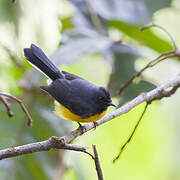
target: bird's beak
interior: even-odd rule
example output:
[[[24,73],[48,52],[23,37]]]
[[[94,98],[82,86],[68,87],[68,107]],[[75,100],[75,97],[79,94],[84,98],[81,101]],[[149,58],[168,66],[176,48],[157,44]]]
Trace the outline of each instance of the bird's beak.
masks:
[[[118,107],[116,105],[111,102],[112,103],[107,104],[110,106]]]

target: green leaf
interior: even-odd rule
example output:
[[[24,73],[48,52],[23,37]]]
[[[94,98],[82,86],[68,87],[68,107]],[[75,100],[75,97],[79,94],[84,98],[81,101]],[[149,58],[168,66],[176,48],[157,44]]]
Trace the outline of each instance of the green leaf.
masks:
[[[169,50],[173,49],[173,47],[168,41],[164,40],[156,35],[149,29],[146,30],[142,32],[138,26],[129,25],[123,22],[119,21],[109,21],[109,25],[112,27],[116,28],[126,34],[130,37],[134,39],[139,42],[139,44],[146,46],[147,46],[152,49],[160,53],[163,53]]]
[[[68,29],[73,29],[74,28],[74,24],[73,26],[71,19],[73,17],[67,17],[63,18],[60,18],[60,20],[62,24],[61,32],[62,31],[63,32]]]
[[[43,151],[40,155],[40,153],[35,153],[37,154],[23,156],[15,159],[15,162],[16,164],[14,176],[17,178],[15,179],[24,180],[22,179],[32,180],[30,179],[37,180],[41,179],[45,180],[49,180],[50,178],[48,172],[49,171],[48,169],[44,169],[43,166],[44,166],[43,163],[50,163],[47,158],[45,154],[44,158],[46,159],[46,162],[43,162],[39,160],[41,159],[37,157],[39,156],[43,156]],[[50,169],[53,167],[49,166],[49,170]],[[50,177],[53,178],[53,176]]]
[[[19,22],[19,18],[21,13],[21,10],[20,5],[18,1],[16,3],[12,3],[11,0],[0,0],[0,21],[5,22],[3,21],[8,21],[12,22],[15,26],[16,27],[16,31],[18,30],[17,27]]]

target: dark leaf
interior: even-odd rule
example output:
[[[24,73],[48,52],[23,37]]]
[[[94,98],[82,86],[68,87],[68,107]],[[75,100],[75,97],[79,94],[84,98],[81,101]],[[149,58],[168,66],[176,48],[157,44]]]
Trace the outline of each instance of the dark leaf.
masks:
[[[92,5],[91,4],[89,0],[88,1],[84,0],[70,0],[75,7],[76,10],[72,20],[73,24],[79,29],[89,29],[93,31],[95,31],[99,33],[104,35],[108,35],[108,28],[104,19],[95,12]]]
[[[109,88],[113,96],[117,96],[118,95],[117,93],[121,86],[122,85],[128,81],[136,71],[135,72],[134,64],[136,59],[139,55],[135,50],[128,46],[120,44],[113,44],[113,47],[112,45],[111,50],[114,55],[114,67],[109,83]],[[130,100],[135,97],[140,93],[151,89],[154,87],[150,84],[145,82],[141,82],[137,83],[138,84],[133,83],[128,87],[125,89],[123,95],[121,96],[120,103],[121,104]]]
[[[146,23],[152,20],[152,17],[153,13],[160,9],[170,7],[172,0],[158,0],[154,1],[146,0],[130,0],[126,1],[122,0],[87,0],[89,1],[81,0],[70,0],[75,6],[78,10],[77,16],[75,16],[75,22],[76,26],[81,27],[83,27],[92,28],[92,24],[93,24],[90,17],[92,13],[93,12],[89,12],[89,6],[98,17],[103,25],[105,24],[105,20],[114,20],[123,21],[129,24],[137,25],[141,25]]]
[[[119,44],[113,44],[112,48],[111,46],[111,51],[113,55],[114,53],[114,66],[113,70],[109,84],[109,88],[113,96],[117,95],[117,91],[118,91],[120,86],[124,83],[132,76],[135,71],[134,67],[135,59],[137,58],[137,54],[129,47],[125,45]]]
[[[156,35],[149,29],[142,32],[141,30],[140,32],[140,27],[138,26],[129,25],[123,22],[119,21],[109,21],[109,25],[118,29],[129,36],[130,37],[134,39],[139,42],[140,45],[148,46],[150,48],[160,53],[163,53],[169,50],[173,49],[172,43],[171,45],[168,41],[167,41],[161,38]]]
[[[148,0],[130,0],[126,1],[122,0],[91,0],[90,3],[96,13],[102,17],[107,20],[118,20],[123,21],[127,23],[137,25],[144,24],[152,20],[152,17],[153,13],[162,8],[170,7],[171,1],[172,0],[158,0],[154,1]]]

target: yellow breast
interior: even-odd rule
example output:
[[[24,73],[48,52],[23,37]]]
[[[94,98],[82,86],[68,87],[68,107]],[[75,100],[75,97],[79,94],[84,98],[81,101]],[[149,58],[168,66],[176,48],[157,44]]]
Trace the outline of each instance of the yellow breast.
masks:
[[[55,102],[55,113],[60,116],[64,118],[65,119],[78,122],[93,122],[102,118],[106,113],[106,111],[102,112],[101,114],[97,114],[92,116],[88,118],[81,118],[80,116],[73,113],[68,109],[64,106],[60,104],[56,101]]]

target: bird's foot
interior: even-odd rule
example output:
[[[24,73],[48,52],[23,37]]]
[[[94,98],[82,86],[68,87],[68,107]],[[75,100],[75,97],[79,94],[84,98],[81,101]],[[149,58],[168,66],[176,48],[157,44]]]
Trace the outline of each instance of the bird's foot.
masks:
[[[98,125],[99,124],[95,121],[93,122],[94,126],[94,131]]]
[[[77,122],[79,126],[80,131],[81,129],[81,134],[84,134],[86,130],[84,127],[85,126],[82,126],[80,122]]]

